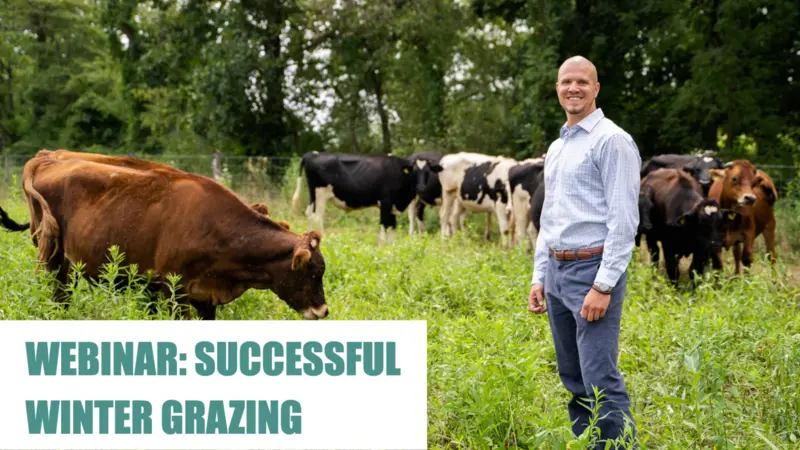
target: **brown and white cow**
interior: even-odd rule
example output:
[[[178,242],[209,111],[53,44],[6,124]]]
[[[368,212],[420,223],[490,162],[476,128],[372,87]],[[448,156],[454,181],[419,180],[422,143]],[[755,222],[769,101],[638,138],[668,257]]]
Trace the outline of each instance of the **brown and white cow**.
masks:
[[[71,265],[79,261],[85,264],[84,274],[90,278],[98,277],[110,246],[116,245],[125,256],[125,264],[136,264],[141,272],[154,271],[163,292],[169,293],[165,279],[168,274],[181,275],[180,303],[193,305],[203,319],[214,319],[217,305],[232,302],[250,288],[271,290],[306,319],[324,318],[328,315],[322,280],[325,269],[325,262],[319,247],[321,236],[317,230],[299,236],[266,216],[262,207],[250,208],[233,192],[211,179],[191,174],[163,165],[126,157],[119,158],[79,153],[43,150],[25,164],[23,175],[23,184],[31,216],[31,234],[39,252],[39,259],[51,271],[57,272],[54,298],[58,301],[66,301],[63,289]],[[188,318],[189,311],[184,308],[184,317]]]
[[[775,240],[775,220],[773,206],[778,197],[777,192],[771,179],[766,173],[756,168],[749,160],[736,160],[727,164],[725,169],[713,169],[708,171],[714,181],[709,191],[708,198],[716,201],[724,208],[734,209],[743,216],[738,226],[727,232],[724,241],[724,249],[732,247],[735,261],[735,270],[737,274],[741,272],[741,263],[747,267],[751,265],[755,238],[763,233],[771,262],[776,261]]]

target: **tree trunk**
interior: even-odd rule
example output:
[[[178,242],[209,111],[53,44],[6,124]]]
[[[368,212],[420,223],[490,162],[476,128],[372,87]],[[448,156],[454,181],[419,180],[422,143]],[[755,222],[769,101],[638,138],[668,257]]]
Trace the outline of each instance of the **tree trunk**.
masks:
[[[383,102],[382,82],[380,72],[372,76],[374,81],[373,86],[375,91],[378,114],[380,118],[382,131],[384,153],[389,154],[392,152],[391,138],[390,133],[388,118]]]

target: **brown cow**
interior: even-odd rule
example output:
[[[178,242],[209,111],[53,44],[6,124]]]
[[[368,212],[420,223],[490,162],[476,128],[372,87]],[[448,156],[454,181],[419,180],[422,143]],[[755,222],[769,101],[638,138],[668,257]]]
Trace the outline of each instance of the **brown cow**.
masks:
[[[717,201],[724,208],[734,209],[743,216],[738,226],[727,232],[724,241],[724,249],[732,247],[735,261],[735,272],[740,274],[742,262],[747,268],[751,265],[755,238],[764,232],[764,235],[771,262],[776,261],[775,240],[775,220],[773,206],[779,196],[770,177],[747,160],[736,160],[726,165],[726,169],[713,169],[709,171],[714,181],[709,191],[708,198]],[[719,253],[716,257],[721,260]]]
[[[322,281],[326,265],[319,248],[321,236],[317,230],[299,236],[244,204],[233,192],[211,179],[183,172],[171,167],[125,157],[97,162],[95,154],[82,159],[74,151],[70,157],[44,150],[27,162],[23,172],[23,186],[31,215],[31,232],[39,251],[39,259],[49,270],[57,272],[55,300],[65,301],[63,287],[72,264],[79,261],[85,264],[84,274],[90,278],[98,277],[110,246],[117,245],[129,264],[137,264],[141,273],[153,269],[165,294],[169,288],[164,282],[168,273],[181,275],[180,303],[193,305],[203,319],[215,319],[216,305],[230,303],[250,288],[271,290],[306,319],[322,318],[328,315]],[[190,312],[184,308],[184,318]]]

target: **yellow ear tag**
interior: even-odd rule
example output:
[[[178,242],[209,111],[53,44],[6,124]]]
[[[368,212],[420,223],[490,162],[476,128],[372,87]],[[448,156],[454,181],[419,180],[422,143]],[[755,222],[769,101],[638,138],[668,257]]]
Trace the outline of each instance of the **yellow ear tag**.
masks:
[[[729,212],[728,217],[729,220],[733,220],[735,217],[735,213],[730,213]]]
[[[409,169],[408,168],[404,168],[403,170],[405,174],[408,174],[409,173]]]
[[[678,224],[680,225],[684,225],[686,220],[685,218],[680,218]]]

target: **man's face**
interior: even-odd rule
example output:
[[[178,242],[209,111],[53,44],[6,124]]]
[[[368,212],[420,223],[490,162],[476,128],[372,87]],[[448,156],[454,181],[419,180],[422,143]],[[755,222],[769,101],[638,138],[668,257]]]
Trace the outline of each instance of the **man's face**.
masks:
[[[557,85],[557,91],[560,103],[566,112],[571,115],[581,115],[590,109],[594,103],[600,87],[599,84],[593,76],[591,67],[587,64],[569,64],[564,66],[560,70]]]

